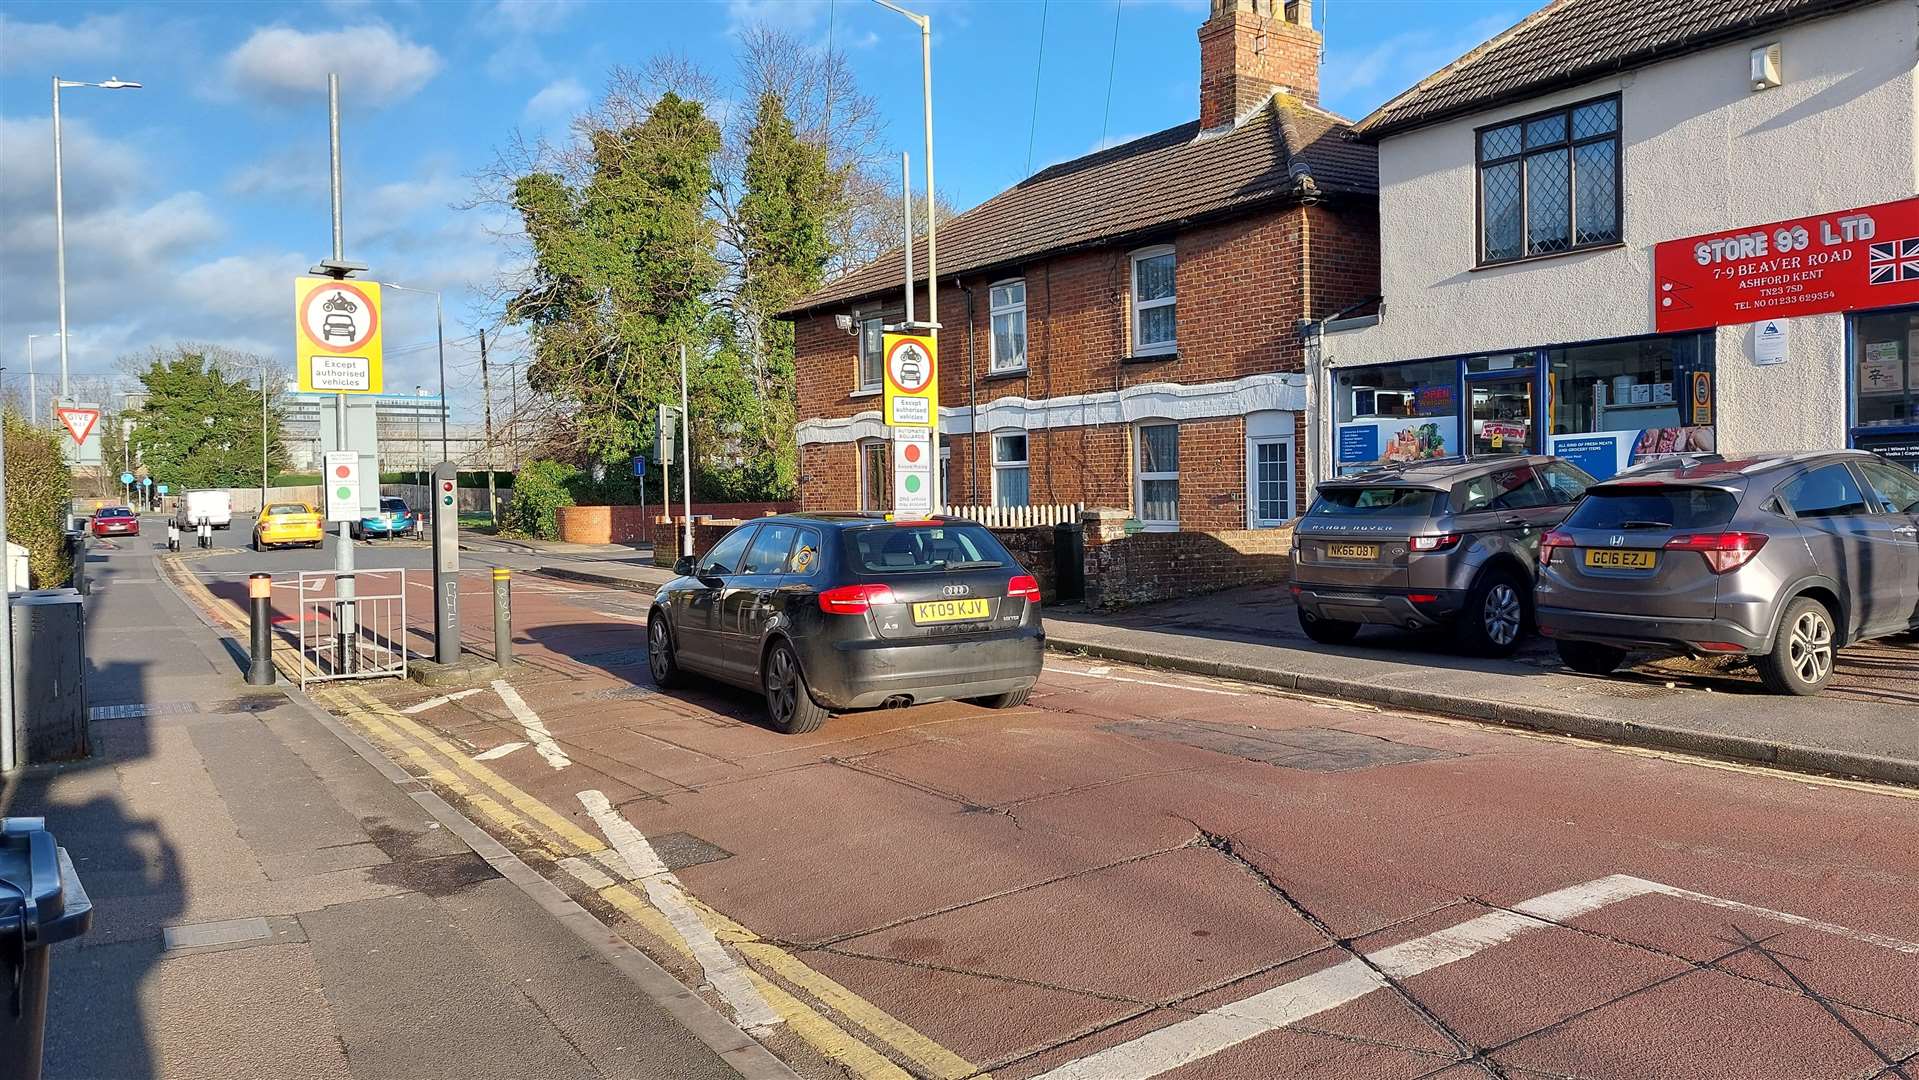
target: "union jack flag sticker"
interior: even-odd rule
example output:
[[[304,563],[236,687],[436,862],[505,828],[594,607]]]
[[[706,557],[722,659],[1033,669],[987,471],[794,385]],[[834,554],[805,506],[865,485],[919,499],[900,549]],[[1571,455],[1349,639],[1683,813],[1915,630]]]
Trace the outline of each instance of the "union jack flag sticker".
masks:
[[[1869,245],[1869,260],[1868,264],[1869,284],[1874,285],[1919,281],[1919,236]]]

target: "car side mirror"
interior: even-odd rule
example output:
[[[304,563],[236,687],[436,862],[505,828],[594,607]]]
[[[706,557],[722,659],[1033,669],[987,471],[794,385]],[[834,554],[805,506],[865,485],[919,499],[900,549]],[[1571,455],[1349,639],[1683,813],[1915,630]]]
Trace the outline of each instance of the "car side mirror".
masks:
[[[674,564],[674,573],[678,576],[684,577],[693,575],[695,571],[695,560],[690,556],[680,556]]]

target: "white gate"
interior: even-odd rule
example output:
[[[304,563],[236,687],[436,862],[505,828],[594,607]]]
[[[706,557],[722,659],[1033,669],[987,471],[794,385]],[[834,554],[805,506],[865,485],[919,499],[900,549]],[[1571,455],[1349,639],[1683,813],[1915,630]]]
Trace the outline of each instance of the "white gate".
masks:
[[[352,576],[356,584],[373,585],[376,591],[343,599],[334,594],[338,573],[331,571],[303,571],[298,574],[299,595],[298,610],[300,679],[302,688],[316,682],[406,676],[408,671],[406,578],[404,570],[357,571]]]

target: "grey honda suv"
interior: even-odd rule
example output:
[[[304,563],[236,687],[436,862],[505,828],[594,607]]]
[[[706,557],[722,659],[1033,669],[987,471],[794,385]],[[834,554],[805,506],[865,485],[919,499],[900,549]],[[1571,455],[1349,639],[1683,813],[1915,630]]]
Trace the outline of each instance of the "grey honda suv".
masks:
[[[1542,633],[1554,638],[1565,664],[1584,673],[1610,674],[1632,650],[1649,649],[1670,654],[1751,656],[1764,686],[1777,693],[1816,694],[1832,678],[1835,650],[1854,641],[1919,629],[1919,475],[1863,450],[1730,457],[1693,455],[1643,464],[1593,488],[1572,515],[1541,543],[1537,617]]]
[[[1324,482],[1295,533],[1292,589],[1303,631],[1317,643],[1350,643],[1364,624],[1417,630],[1454,627],[1469,651],[1499,657],[1515,652],[1530,624],[1538,538],[1561,522],[1594,480],[1588,474],[1558,458],[1534,455],[1469,460],[1449,459],[1388,466]]]

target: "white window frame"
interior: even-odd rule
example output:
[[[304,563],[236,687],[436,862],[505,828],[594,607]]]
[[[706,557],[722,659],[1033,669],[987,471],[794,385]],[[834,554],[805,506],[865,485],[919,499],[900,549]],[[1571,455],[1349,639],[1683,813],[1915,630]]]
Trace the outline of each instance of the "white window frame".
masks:
[[[1248,528],[1263,529],[1282,527],[1297,518],[1297,493],[1296,444],[1294,435],[1269,436],[1255,435],[1247,439],[1247,454]],[[1281,447],[1281,458],[1286,464],[1286,479],[1283,502],[1286,512],[1284,516],[1277,518],[1263,518],[1259,512],[1258,454],[1260,447],[1274,445]]]
[[[890,448],[884,440],[866,439],[855,443],[856,453],[856,473],[858,510],[865,512],[882,512],[888,510],[887,506],[867,506],[867,497],[869,490],[869,458],[876,447],[881,455],[890,455]],[[889,502],[891,493],[883,483],[879,489],[883,492],[882,499]]]
[[[885,324],[884,319],[879,317],[856,318],[857,333],[855,337],[856,345],[855,384],[853,392],[855,396],[880,393],[884,376],[884,345],[882,336],[880,364],[872,381],[868,382],[865,378],[864,364],[867,330],[868,324],[878,324],[883,336]]]
[[[1171,427],[1175,432],[1175,446],[1178,444],[1179,425],[1177,421],[1162,419],[1151,419],[1138,422],[1134,427],[1132,453],[1135,477],[1133,494],[1136,514],[1146,531],[1177,531],[1179,527],[1177,516],[1178,512],[1180,474],[1178,470],[1146,472],[1142,466],[1143,447],[1145,443],[1144,432],[1148,428]],[[1174,519],[1153,519],[1145,516],[1145,484],[1149,481],[1162,481],[1171,480],[1175,484]]]
[[[1027,500],[1019,506],[1031,505],[1031,470],[1030,466],[1031,444],[1031,433],[1023,429],[1003,429],[991,432],[989,446],[991,458],[991,478],[990,505],[999,507],[1000,473],[1002,468],[1017,468],[1025,471],[1027,478]],[[1015,460],[1002,460],[999,455],[1001,437],[1017,435],[1025,439],[1027,457]]]
[[[1028,364],[1024,349],[1030,347],[1030,341],[1027,335],[1026,290],[1024,277],[1006,279],[992,283],[989,287],[989,373],[997,374],[1026,371]],[[1027,343],[1016,362],[1004,361],[998,354],[997,323],[1001,315],[1018,315],[1022,342]],[[1020,301],[1015,304],[998,304],[991,299],[997,290],[1010,285],[1018,285],[1020,289]]]
[[[1140,249],[1131,253],[1129,264],[1129,295],[1131,299],[1130,331],[1131,355],[1144,356],[1171,354],[1177,351],[1177,316],[1175,311],[1175,333],[1173,339],[1165,342],[1149,343],[1142,342],[1143,313],[1162,307],[1177,305],[1177,256],[1173,244],[1163,244]],[[1168,297],[1145,301],[1139,299],[1138,269],[1141,261],[1169,255],[1175,259],[1174,294]]]

